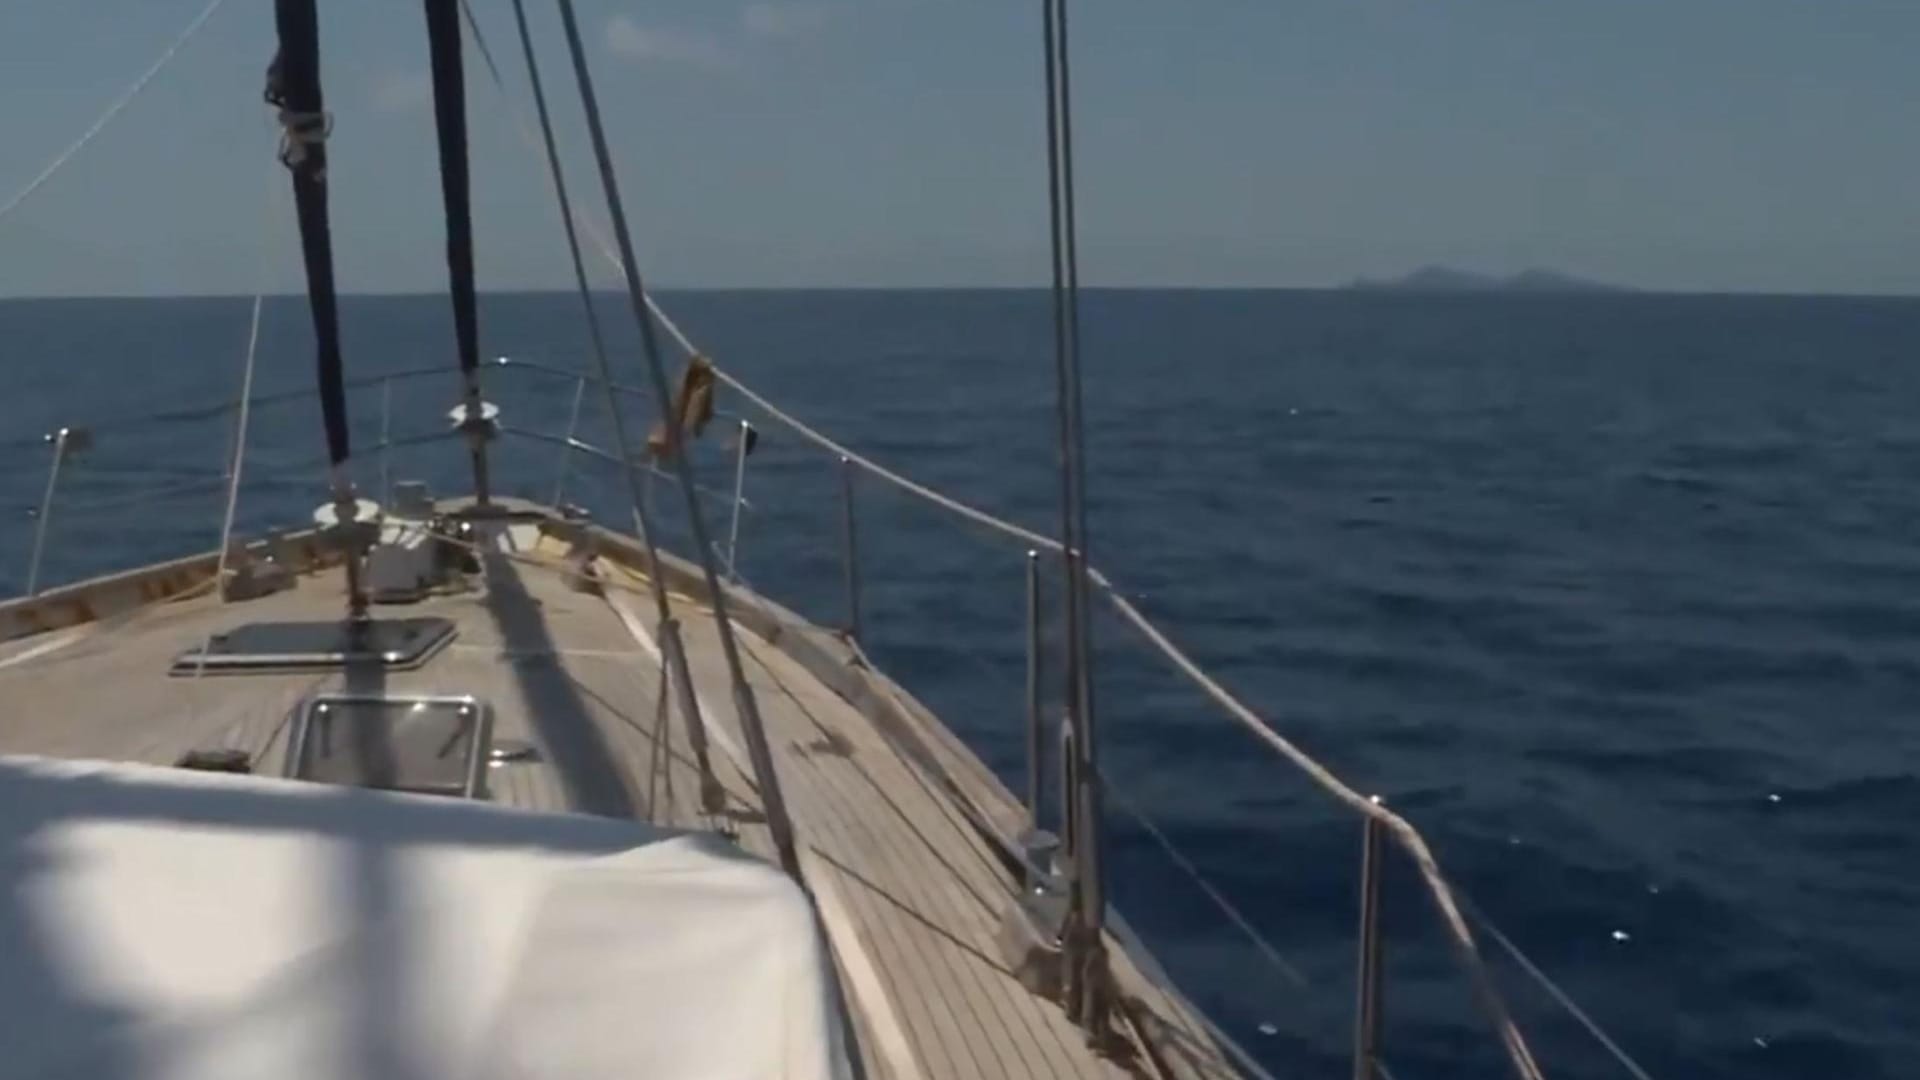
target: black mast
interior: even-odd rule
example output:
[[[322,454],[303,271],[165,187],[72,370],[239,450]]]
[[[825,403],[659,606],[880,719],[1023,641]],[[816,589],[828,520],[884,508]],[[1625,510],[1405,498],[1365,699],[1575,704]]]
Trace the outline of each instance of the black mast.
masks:
[[[318,386],[328,451],[330,485],[338,523],[351,531],[358,507],[345,467],[350,447],[328,208],[326,139],[331,125],[321,90],[316,0],[275,0],[275,17],[279,46],[267,76],[265,100],[276,107],[284,133],[279,157],[291,172],[315,340]],[[360,581],[358,542],[350,540],[345,561],[350,614],[356,622],[366,616],[366,600]]]
[[[458,0],[423,0],[429,39],[441,182],[446,222],[446,255],[463,392],[458,424],[469,436],[477,504],[488,505],[490,495],[485,445],[493,426],[484,416],[478,376],[479,358],[463,60]]]
[[[350,452],[330,234],[325,137],[329,126],[320,83],[317,22],[314,0],[276,0],[275,13],[279,47],[268,73],[265,100],[280,109],[279,118],[285,132],[280,157],[291,172],[316,346],[317,374],[330,463],[336,474]]]

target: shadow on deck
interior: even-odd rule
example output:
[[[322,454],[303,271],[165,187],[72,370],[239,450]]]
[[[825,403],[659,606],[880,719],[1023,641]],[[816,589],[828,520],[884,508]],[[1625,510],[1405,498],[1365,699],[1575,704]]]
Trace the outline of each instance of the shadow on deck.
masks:
[[[585,813],[618,818],[652,817],[652,807],[643,808],[606,735],[563,665],[556,643],[538,600],[527,589],[513,560],[495,553],[484,558],[488,585],[484,605],[498,630],[527,710],[526,723],[541,743],[564,788],[570,808]]]

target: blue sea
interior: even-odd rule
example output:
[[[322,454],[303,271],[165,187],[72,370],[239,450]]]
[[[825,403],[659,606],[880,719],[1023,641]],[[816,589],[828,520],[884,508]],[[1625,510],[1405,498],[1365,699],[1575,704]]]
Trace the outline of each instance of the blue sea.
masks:
[[[1432,295],[1299,291],[1093,291],[1083,299],[1092,558],[1169,634],[1291,739],[1416,822],[1472,903],[1661,1080],[1911,1078],[1920,1070],[1920,301],[1879,299],[1610,295]],[[1114,900],[1180,984],[1256,1056],[1284,1077],[1345,1075],[1351,1036],[1360,825],[1183,683],[1125,627],[1104,613],[1095,625]],[[1025,291],[668,293],[663,302],[710,355],[795,414],[883,464],[1039,531],[1059,529],[1047,295]],[[0,301],[0,349],[10,376],[0,410],[0,592],[21,590],[54,427],[86,425],[93,445],[62,469],[43,578],[54,582],[210,547],[218,533],[231,414],[141,419],[233,400],[247,347],[248,299]],[[854,488],[869,648],[1018,790],[1023,785],[1023,548],[863,476]],[[711,520],[724,535],[737,417],[763,432],[748,466],[737,561],[748,582],[822,622],[844,622],[838,463],[727,395],[697,462]],[[577,297],[498,294],[482,305],[488,386],[510,430],[494,453],[501,488],[545,500],[563,492],[614,525],[629,520],[608,465],[523,433],[563,434],[576,384],[564,375],[588,360]],[[442,494],[465,490],[464,452],[439,440],[379,453],[382,425],[396,441],[440,433],[457,390],[448,304],[433,296],[348,299],[343,314],[350,377],[437,367],[435,374],[353,392],[358,482],[423,478]],[[1499,1076],[1502,1064],[1405,860],[1391,859],[1386,897],[1386,1060],[1398,1080]],[[311,396],[263,401],[249,431],[241,527],[297,526],[323,498],[321,426]],[[1554,1078],[1629,1076],[1489,941],[1498,978]],[[277,297],[264,305],[256,393],[302,391],[313,381],[304,301]],[[1279,949],[1291,976],[1251,946],[1126,810],[1142,812]],[[622,381],[644,382],[631,321],[612,296],[602,300]],[[610,448],[606,405],[590,392],[576,435]],[[627,401],[637,429],[652,403]]]

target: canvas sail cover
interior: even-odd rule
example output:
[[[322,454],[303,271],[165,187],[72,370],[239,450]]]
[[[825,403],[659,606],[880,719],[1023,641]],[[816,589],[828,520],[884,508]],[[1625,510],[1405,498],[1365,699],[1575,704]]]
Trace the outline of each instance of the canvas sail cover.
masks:
[[[772,867],[733,851],[723,840],[605,819],[524,813],[473,802],[142,766],[0,756],[0,1072],[9,1077],[180,1080],[564,1080],[774,1077],[817,1080],[848,1075],[831,964],[804,893]]]

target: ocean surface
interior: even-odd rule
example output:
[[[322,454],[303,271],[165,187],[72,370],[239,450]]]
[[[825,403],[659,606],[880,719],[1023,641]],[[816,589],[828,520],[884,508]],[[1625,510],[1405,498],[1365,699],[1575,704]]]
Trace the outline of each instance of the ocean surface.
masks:
[[[1472,902],[1658,1079],[1920,1077],[1920,302],[1856,299],[1618,296],[1424,296],[1327,292],[1093,291],[1083,301],[1093,560],[1177,641],[1301,746],[1414,821]],[[1104,612],[1095,629],[1115,901],[1180,984],[1250,1051],[1284,1077],[1345,1075],[1351,1028],[1359,825],[1185,684]],[[87,425],[94,444],[62,470],[42,578],[55,582],[212,546],[232,415],[200,409],[235,398],[249,331],[247,299],[1,301],[0,593],[21,590],[54,427]],[[709,353],[799,417],[907,475],[1042,531],[1058,532],[1047,299],[1042,292],[670,293],[664,302]],[[855,486],[867,636],[876,655],[1014,785],[1023,786],[1023,548],[864,477]],[[697,465],[723,535],[736,415],[763,432],[748,469],[737,560],[747,581],[824,623],[843,621],[838,463],[727,395]],[[494,453],[501,488],[547,500],[558,490],[616,525],[628,515],[608,466],[525,433],[564,434],[576,383],[525,362],[577,371],[588,357],[577,299],[562,294],[486,297],[482,319],[487,385],[510,430]],[[353,392],[358,482],[426,478],[440,493],[465,490],[461,449],[434,438],[456,393],[450,317],[442,297],[349,299],[343,312],[350,377],[429,368],[433,373]],[[1403,858],[1389,863],[1385,1056],[1398,1080],[1500,1076],[1499,1057]],[[255,408],[247,448],[241,527],[297,526],[324,497],[304,302],[281,298],[264,305],[256,393],[297,392]],[[1489,940],[1497,976],[1554,1078],[1629,1076]],[[1144,813],[1273,942],[1292,975],[1253,949],[1122,805]],[[605,299],[621,379],[644,382],[630,320]],[[605,403],[588,394],[577,437],[611,447]],[[427,439],[379,454],[383,414],[392,439]],[[629,400],[636,428],[652,404]]]

